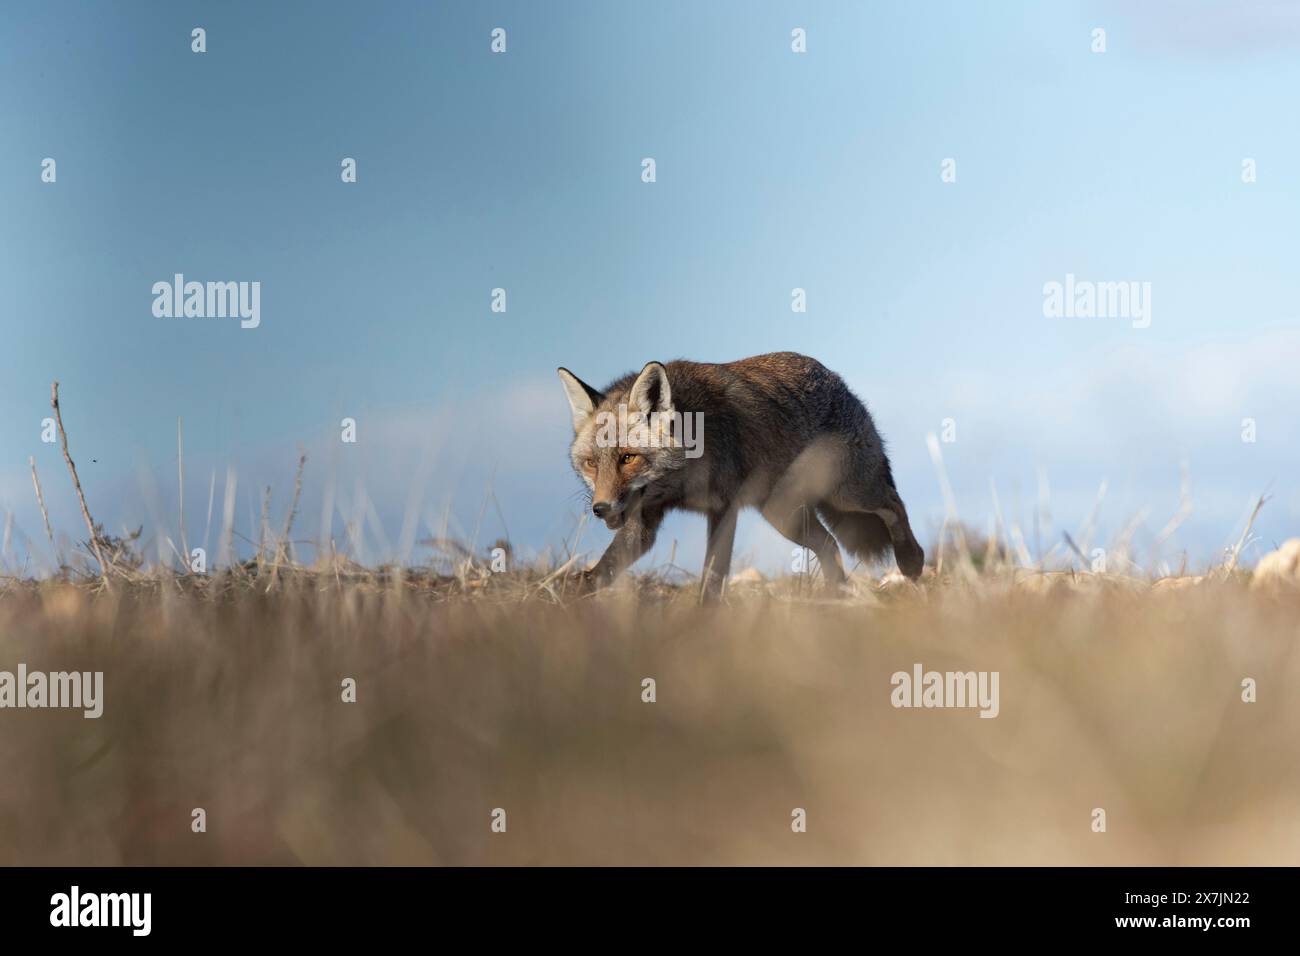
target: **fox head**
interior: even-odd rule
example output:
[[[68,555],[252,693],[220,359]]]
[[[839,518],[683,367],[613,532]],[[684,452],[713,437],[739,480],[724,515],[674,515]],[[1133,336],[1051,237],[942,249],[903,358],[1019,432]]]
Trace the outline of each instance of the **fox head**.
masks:
[[[661,362],[649,362],[638,375],[628,375],[612,384],[604,393],[592,388],[563,367],[558,369],[572,413],[575,437],[571,447],[572,466],[591,491],[592,513],[613,530],[622,526],[631,510],[665,493],[674,476],[683,468],[687,460],[679,439],[680,423],[675,413],[667,370]]]

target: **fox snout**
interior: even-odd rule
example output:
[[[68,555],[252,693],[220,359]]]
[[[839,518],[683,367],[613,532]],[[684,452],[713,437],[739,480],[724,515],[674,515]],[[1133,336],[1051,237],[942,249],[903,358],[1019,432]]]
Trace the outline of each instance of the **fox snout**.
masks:
[[[625,506],[618,488],[608,481],[601,482],[599,474],[597,480],[593,483],[592,506],[592,512],[595,517],[603,521],[612,529],[616,529],[621,523],[621,517]]]
[[[616,530],[623,522],[622,508],[608,501],[593,502],[592,510],[595,517],[604,521],[610,530]]]
[[[627,502],[622,495],[611,500],[593,500],[592,511],[596,518],[603,520],[610,530],[616,530],[621,527],[625,520],[627,507]]]

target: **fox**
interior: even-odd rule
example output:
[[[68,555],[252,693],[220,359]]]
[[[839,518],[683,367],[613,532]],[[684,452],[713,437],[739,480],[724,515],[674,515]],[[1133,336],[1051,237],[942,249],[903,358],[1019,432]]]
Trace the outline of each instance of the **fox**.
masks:
[[[705,604],[719,600],[729,574],[738,512],[752,506],[786,539],[815,553],[827,586],[837,590],[846,580],[838,546],[862,560],[878,559],[891,550],[901,573],[914,581],[921,575],[925,560],[896,487],[885,447],[868,410],[838,375],[813,358],[792,352],[776,352],[730,362],[652,361],[598,391],[566,368],[557,369],[571,410],[574,435],[570,450],[572,466],[590,494],[591,513],[615,535],[596,565],[583,573],[583,588],[590,591],[606,586],[651,549],[665,514],[676,509],[703,514],[707,520],[707,543],[699,594]]]

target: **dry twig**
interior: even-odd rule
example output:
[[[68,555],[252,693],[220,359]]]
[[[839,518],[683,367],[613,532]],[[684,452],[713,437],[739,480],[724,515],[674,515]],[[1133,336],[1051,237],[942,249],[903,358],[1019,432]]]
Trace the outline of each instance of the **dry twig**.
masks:
[[[111,590],[111,583],[109,577],[109,566],[103,556],[100,537],[89,511],[75,467],[69,453],[67,437],[62,421],[58,393],[58,381],[52,383],[51,394],[51,404],[55,414],[56,423],[61,440],[62,453],[71,475],[84,519],[89,530],[91,547],[100,566],[101,575],[106,586]]]

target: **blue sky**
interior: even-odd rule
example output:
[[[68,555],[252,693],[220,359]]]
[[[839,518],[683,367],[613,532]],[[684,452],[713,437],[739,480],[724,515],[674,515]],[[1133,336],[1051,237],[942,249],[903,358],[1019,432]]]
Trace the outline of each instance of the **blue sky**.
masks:
[[[477,3],[9,2],[0,16],[0,511],[13,517],[9,566],[44,544],[27,462],[34,455],[59,532],[76,536],[80,520],[57,447],[39,441],[51,380],[59,379],[72,446],[92,508],[112,531],[140,524],[176,537],[176,418],[185,418],[187,526],[203,528],[214,473],[218,514],[227,470],[237,474],[236,527],[249,534],[265,485],[283,512],[299,445],[308,453],[301,537],[317,535],[330,486],[337,509],[373,505],[367,557],[422,553],[403,546],[449,509],[453,526],[538,551],[571,536],[582,505],[567,460],[569,414],[553,368],[563,364],[597,385],[655,358],[723,361],[771,350],[802,350],[840,372],[873,411],[923,541],[944,513],[924,437],[952,418],[958,440],[942,447],[962,516],[983,527],[996,486],[1006,516],[1031,529],[1044,475],[1052,523],[1041,530],[1043,550],[1080,525],[1106,480],[1101,528],[1112,534],[1143,512],[1148,543],[1178,509],[1181,465],[1190,476],[1194,512],[1153,558],[1207,562],[1239,532],[1253,495],[1272,493],[1257,528],[1264,548],[1300,531],[1295,410],[1300,403],[1300,281],[1295,224],[1300,221],[1300,12],[1284,2],[1229,3]],[[151,286],[180,272],[190,279],[261,281],[261,324],[153,317]],[[1042,286],[1065,278],[1152,283],[1152,321],[1044,318]],[[764,567],[783,564],[789,548],[755,519],[740,531],[740,553]],[[703,522],[686,516],[668,525],[655,558],[698,559]],[[339,442],[341,417],[358,420],[358,443]],[[792,288],[807,289],[808,313],[791,313]],[[357,159],[358,182],[340,182],[342,158]],[[489,51],[492,28],[507,30],[507,53]],[[588,527],[582,547],[600,549],[609,533]],[[792,28],[807,30],[807,54],[790,51]],[[507,289],[507,312],[489,310],[492,288]],[[207,30],[207,53],[191,53],[192,28]],[[642,158],[656,159],[657,182],[641,182]],[[40,181],[44,158],[57,160],[57,183]],[[1256,160],[1258,182],[1241,182],[1242,159]],[[1093,28],[1106,29],[1106,53],[1091,52]],[[956,182],[941,182],[940,163],[956,159]],[[1256,420],[1257,441],[1242,443],[1242,419]],[[488,481],[501,508],[482,508]]]

